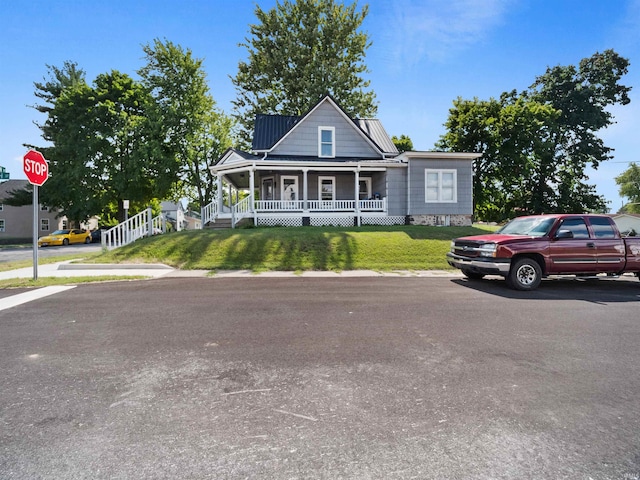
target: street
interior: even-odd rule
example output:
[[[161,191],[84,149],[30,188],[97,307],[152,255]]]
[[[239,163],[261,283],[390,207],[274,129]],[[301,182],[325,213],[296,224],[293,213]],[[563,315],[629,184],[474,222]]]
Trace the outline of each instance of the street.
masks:
[[[83,285],[0,312],[0,479],[172,479],[176,478],[219,479],[254,478],[317,479],[640,479],[640,281],[632,277],[595,281],[547,280],[536,292],[510,291],[502,280],[471,281],[458,278],[173,278]],[[2,291],[3,298],[26,290]]]
[[[101,251],[101,243],[93,243],[91,244],[75,244],[64,246],[39,247],[38,252],[39,258],[55,256],[78,255],[80,257],[84,254],[92,253]],[[19,247],[6,247],[0,248],[0,263],[4,262],[24,260],[32,260],[33,256],[33,247],[30,245]]]

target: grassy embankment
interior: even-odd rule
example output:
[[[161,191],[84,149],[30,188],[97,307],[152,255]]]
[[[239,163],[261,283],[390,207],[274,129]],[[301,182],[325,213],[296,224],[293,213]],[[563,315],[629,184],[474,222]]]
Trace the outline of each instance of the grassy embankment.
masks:
[[[295,271],[316,270],[320,271],[369,270],[380,271],[449,269],[445,257],[453,238],[495,230],[495,226],[477,226],[471,227],[436,227],[414,226],[339,228],[257,228],[226,230],[202,230],[178,232],[140,240],[132,244],[91,258],[90,261],[98,263],[128,263],[132,262],[149,263],[157,262],[183,269],[271,271]]]

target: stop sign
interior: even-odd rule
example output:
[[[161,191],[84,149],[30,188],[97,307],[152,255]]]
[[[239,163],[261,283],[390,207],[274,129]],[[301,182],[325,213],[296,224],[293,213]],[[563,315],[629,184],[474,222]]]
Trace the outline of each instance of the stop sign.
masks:
[[[48,178],[48,165],[44,157],[41,153],[34,150],[29,150],[23,159],[24,161],[24,172],[30,183],[37,186],[41,186]]]

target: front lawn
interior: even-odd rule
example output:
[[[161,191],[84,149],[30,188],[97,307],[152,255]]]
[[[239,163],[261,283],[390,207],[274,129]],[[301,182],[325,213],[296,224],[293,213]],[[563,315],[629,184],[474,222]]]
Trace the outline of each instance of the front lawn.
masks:
[[[449,269],[444,256],[449,251],[451,239],[461,236],[485,233],[496,228],[484,225],[471,227],[437,227],[415,226],[340,228],[299,227],[295,228],[256,228],[225,230],[195,230],[172,233],[139,240],[133,244],[113,250],[93,258],[95,263],[114,263],[133,262],[150,263],[157,262],[184,269],[274,271],[294,271],[317,270],[321,271],[366,270],[380,271]]]

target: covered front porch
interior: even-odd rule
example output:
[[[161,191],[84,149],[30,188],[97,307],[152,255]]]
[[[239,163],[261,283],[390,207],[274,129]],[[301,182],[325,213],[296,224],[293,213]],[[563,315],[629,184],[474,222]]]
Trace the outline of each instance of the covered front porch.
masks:
[[[257,226],[357,226],[369,224],[381,225],[404,224],[404,216],[389,217],[388,210],[386,168],[382,166],[357,164],[333,166],[310,165],[283,167],[282,162],[278,165],[257,165],[253,163],[217,171],[217,195],[214,201],[201,210],[203,225],[226,219],[233,228],[241,221],[249,219]]]

